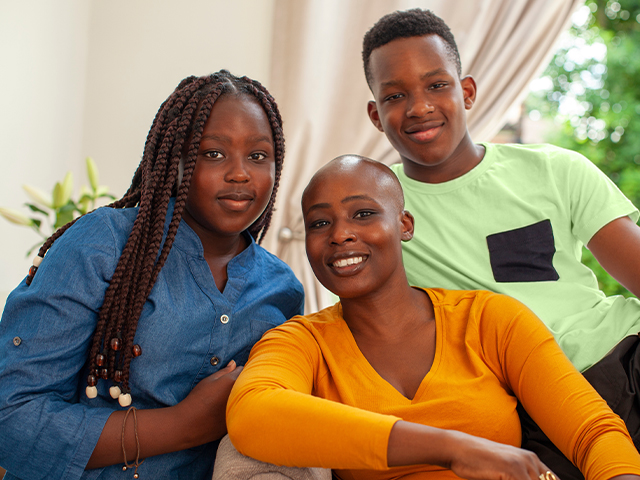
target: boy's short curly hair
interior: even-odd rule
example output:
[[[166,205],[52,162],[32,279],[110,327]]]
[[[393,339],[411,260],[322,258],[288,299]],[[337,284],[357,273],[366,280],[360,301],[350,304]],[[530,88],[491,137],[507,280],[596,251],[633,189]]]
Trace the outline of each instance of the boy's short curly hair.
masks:
[[[372,51],[396,39],[433,34],[440,36],[444,40],[448,52],[457,69],[458,75],[461,76],[461,64],[458,49],[453,34],[445,22],[431,11],[417,8],[409,10],[393,12],[382,17],[364,36],[362,56],[366,80],[370,87],[372,82],[370,67],[370,58]]]

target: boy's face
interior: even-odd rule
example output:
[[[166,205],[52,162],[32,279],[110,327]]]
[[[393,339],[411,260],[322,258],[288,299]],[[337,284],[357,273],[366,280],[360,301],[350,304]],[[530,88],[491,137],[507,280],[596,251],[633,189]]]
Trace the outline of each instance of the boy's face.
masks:
[[[468,139],[465,110],[471,109],[476,93],[475,83],[470,76],[460,80],[454,63],[451,59],[442,38],[435,34],[416,37],[400,38],[374,50],[370,56],[371,88],[376,102],[369,102],[368,111],[371,120],[380,131],[384,132],[392,145],[401,155],[405,168],[448,168],[447,161],[460,162],[460,158],[464,158],[464,149],[472,143]]]
[[[386,286],[391,278],[399,278],[406,283],[402,261],[401,241],[411,239],[413,232],[413,219],[409,213],[403,210],[401,188],[391,173],[368,161],[349,156],[333,161],[316,174],[305,191],[302,199],[307,257],[317,278],[325,287],[342,298],[353,298],[374,295]]]

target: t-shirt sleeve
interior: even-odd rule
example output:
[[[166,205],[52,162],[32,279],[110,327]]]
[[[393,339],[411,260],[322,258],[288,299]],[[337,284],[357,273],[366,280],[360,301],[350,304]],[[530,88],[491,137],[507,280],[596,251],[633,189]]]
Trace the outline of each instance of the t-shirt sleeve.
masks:
[[[569,206],[572,223],[571,227],[574,236],[586,245],[597,232],[604,226],[614,220],[628,215],[637,222],[639,213],[636,207],[600,169],[585,157],[575,152],[565,151],[567,156],[565,175],[562,188],[566,188],[569,193]]]
[[[322,354],[314,336],[298,320],[294,319],[268,332],[253,348],[249,361],[233,387],[227,407],[227,423],[230,439],[239,452],[259,460],[280,465],[305,467],[386,469],[388,440],[391,429],[399,418],[375,413],[314,396],[314,384],[318,378],[329,373],[322,366]]]
[[[548,330],[534,314],[518,301],[502,295],[494,295],[488,298],[482,313],[482,330],[486,336],[484,346],[491,346],[485,353],[499,364],[500,374],[533,419],[561,451],[579,468],[586,478],[604,479],[623,474],[640,474],[640,456],[634,446],[621,419],[610,410],[606,403],[574,367],[563,353]]]
[[[117,259],[114,237],[107,224],[97,215],[90,215],[80,220],[55,242],[40,266],[30,287],[23,281],[8,297],[0,326],[0,464],[19,478],[80,478],[111,410],[106,408],[91,408],[78,402],[86,384],[81,377],[100,307]]]

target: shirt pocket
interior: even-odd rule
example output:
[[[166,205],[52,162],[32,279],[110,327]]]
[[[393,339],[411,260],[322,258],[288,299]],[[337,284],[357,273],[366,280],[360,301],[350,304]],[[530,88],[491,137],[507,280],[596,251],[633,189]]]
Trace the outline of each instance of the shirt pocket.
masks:
[[[486,237],[492,270],[495,281],[500,283],[513,282],[528,282],[557,281],[559,276],[553,265],[553,257],[556,251],[552,226],[549,219],[534,224],[516,229],[490,235]]]

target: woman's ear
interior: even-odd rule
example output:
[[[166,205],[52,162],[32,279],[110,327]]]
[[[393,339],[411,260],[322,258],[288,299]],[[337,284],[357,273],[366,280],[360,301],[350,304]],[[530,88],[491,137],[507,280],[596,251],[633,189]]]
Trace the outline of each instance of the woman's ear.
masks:
[[[401,240],[406,242],[413,238],[414,230],[414,225],[415,221],[413,216],[408,210],[403,210],[401,214],[402,216],[401,221],[402,225]]]

